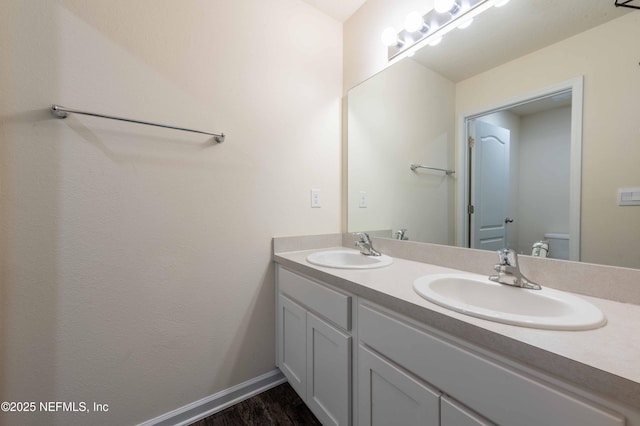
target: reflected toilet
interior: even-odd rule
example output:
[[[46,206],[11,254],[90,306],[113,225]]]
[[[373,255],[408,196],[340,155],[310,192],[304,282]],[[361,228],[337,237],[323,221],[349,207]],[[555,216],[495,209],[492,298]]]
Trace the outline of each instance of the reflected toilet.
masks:
[[[545,233],[544,235],[545,239],[548,243],[549,251],[547,257],[556,259],[560,259],[569,260],[569,240],[570,242],[569,234],[561,233]]]

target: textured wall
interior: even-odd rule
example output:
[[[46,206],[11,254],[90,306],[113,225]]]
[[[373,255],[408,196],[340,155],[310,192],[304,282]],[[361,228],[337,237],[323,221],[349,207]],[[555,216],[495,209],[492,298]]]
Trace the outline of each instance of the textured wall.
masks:
[[[340,232],[340,101],[342,77],[342,25],[299,0],[179,1],[162,0],[91,2],[76,0],[8,0],[0,4],[0,120],[0,230],[2,281],[0,311],[1,400],[31,401],[93,401],[110,404],[109,414],[2,415],[4,424],[132,424],[146,420],[274,369],[274,306],[270,243],[272,235]],[[50,103],[206,130],[227,132],[227,142],[216,146],[205,136],[78,116],[63,121],[52,118],[46,109]],[[309,208],[309,188],[322,189],[322,209]]]

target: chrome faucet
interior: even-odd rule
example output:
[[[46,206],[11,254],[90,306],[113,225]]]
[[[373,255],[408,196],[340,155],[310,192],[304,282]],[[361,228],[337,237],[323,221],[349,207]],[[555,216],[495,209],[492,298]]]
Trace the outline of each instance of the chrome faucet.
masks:
[[[396,239],[401,240],[408,240],[408,236],[407,238],[406,235],[407,229],[403,228],[395,232],[395,235]]]
[[[517,253],[511,249],[503,249],[497,251],[500,261],[500,262],[493,267],[499,275],[491,275],[488,279],[499,283],[528,289],[539,290],[542,288],[539,284],[532,282],[523,275],[518,266]]]
[[[359,248],[361,254],[369,256],[381,256],[381,253],[380,253],[374,249],[371,241],[367,233],[355,233],[355,235],[359,237],[359,240],[355,242],[355,246]]]

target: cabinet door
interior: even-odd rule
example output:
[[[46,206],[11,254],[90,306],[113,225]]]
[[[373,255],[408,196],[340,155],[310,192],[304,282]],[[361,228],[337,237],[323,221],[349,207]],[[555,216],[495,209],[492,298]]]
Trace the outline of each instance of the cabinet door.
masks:
[[[283,295],[279,295],[280,323],[278,332],[280,333],[280,356],[279,365],[281,370],[287,378],[291,386],[300,396],[304,400],[306,397],[306,363],[307,359],[306,328],[306,310]]]
[[[546,383],[499,361],[480,354],[474,349],[462,346],[443,336],[415,324],[410,324],[396,316],[372,306],[361,304],[358,310],[358,338],[377,352],[446,393],[453,396],[467,407],[501,425],[536,426],[625,426],[625,420],[623,416]]]
[[[324,425],[350,425],[351,415],[351,337],[335,328],[311,313],[307,313],[307,404],[312,411]]]
[[[439,393],[386,360],[362,346],[358,350],[358,417],[360,426],[381,426],[396,425],[411,426],[415,425],[428,426],[438,426],[440,418],[439,407]]]
[[[470,411],[458,403],[445,396],[441,396],[441,426],[493,426],[495,424]]]

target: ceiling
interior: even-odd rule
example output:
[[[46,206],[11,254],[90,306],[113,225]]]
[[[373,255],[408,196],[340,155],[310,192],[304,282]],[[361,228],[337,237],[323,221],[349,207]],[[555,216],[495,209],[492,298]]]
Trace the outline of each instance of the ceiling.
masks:
[[[455,30],[447,34],[442,42],[435,47],[427,46],[415,54],[414,59],[452,81],[458,82],[507,62],[555,43],[630,12],[634,9],[615,7],[614,0],[514,0],[500,8],[492,8],[477,17],[470,27],[464,30]]]
[[[306,3],[316,8],[340,22],[346,21],[366,0],[302,0]]]

